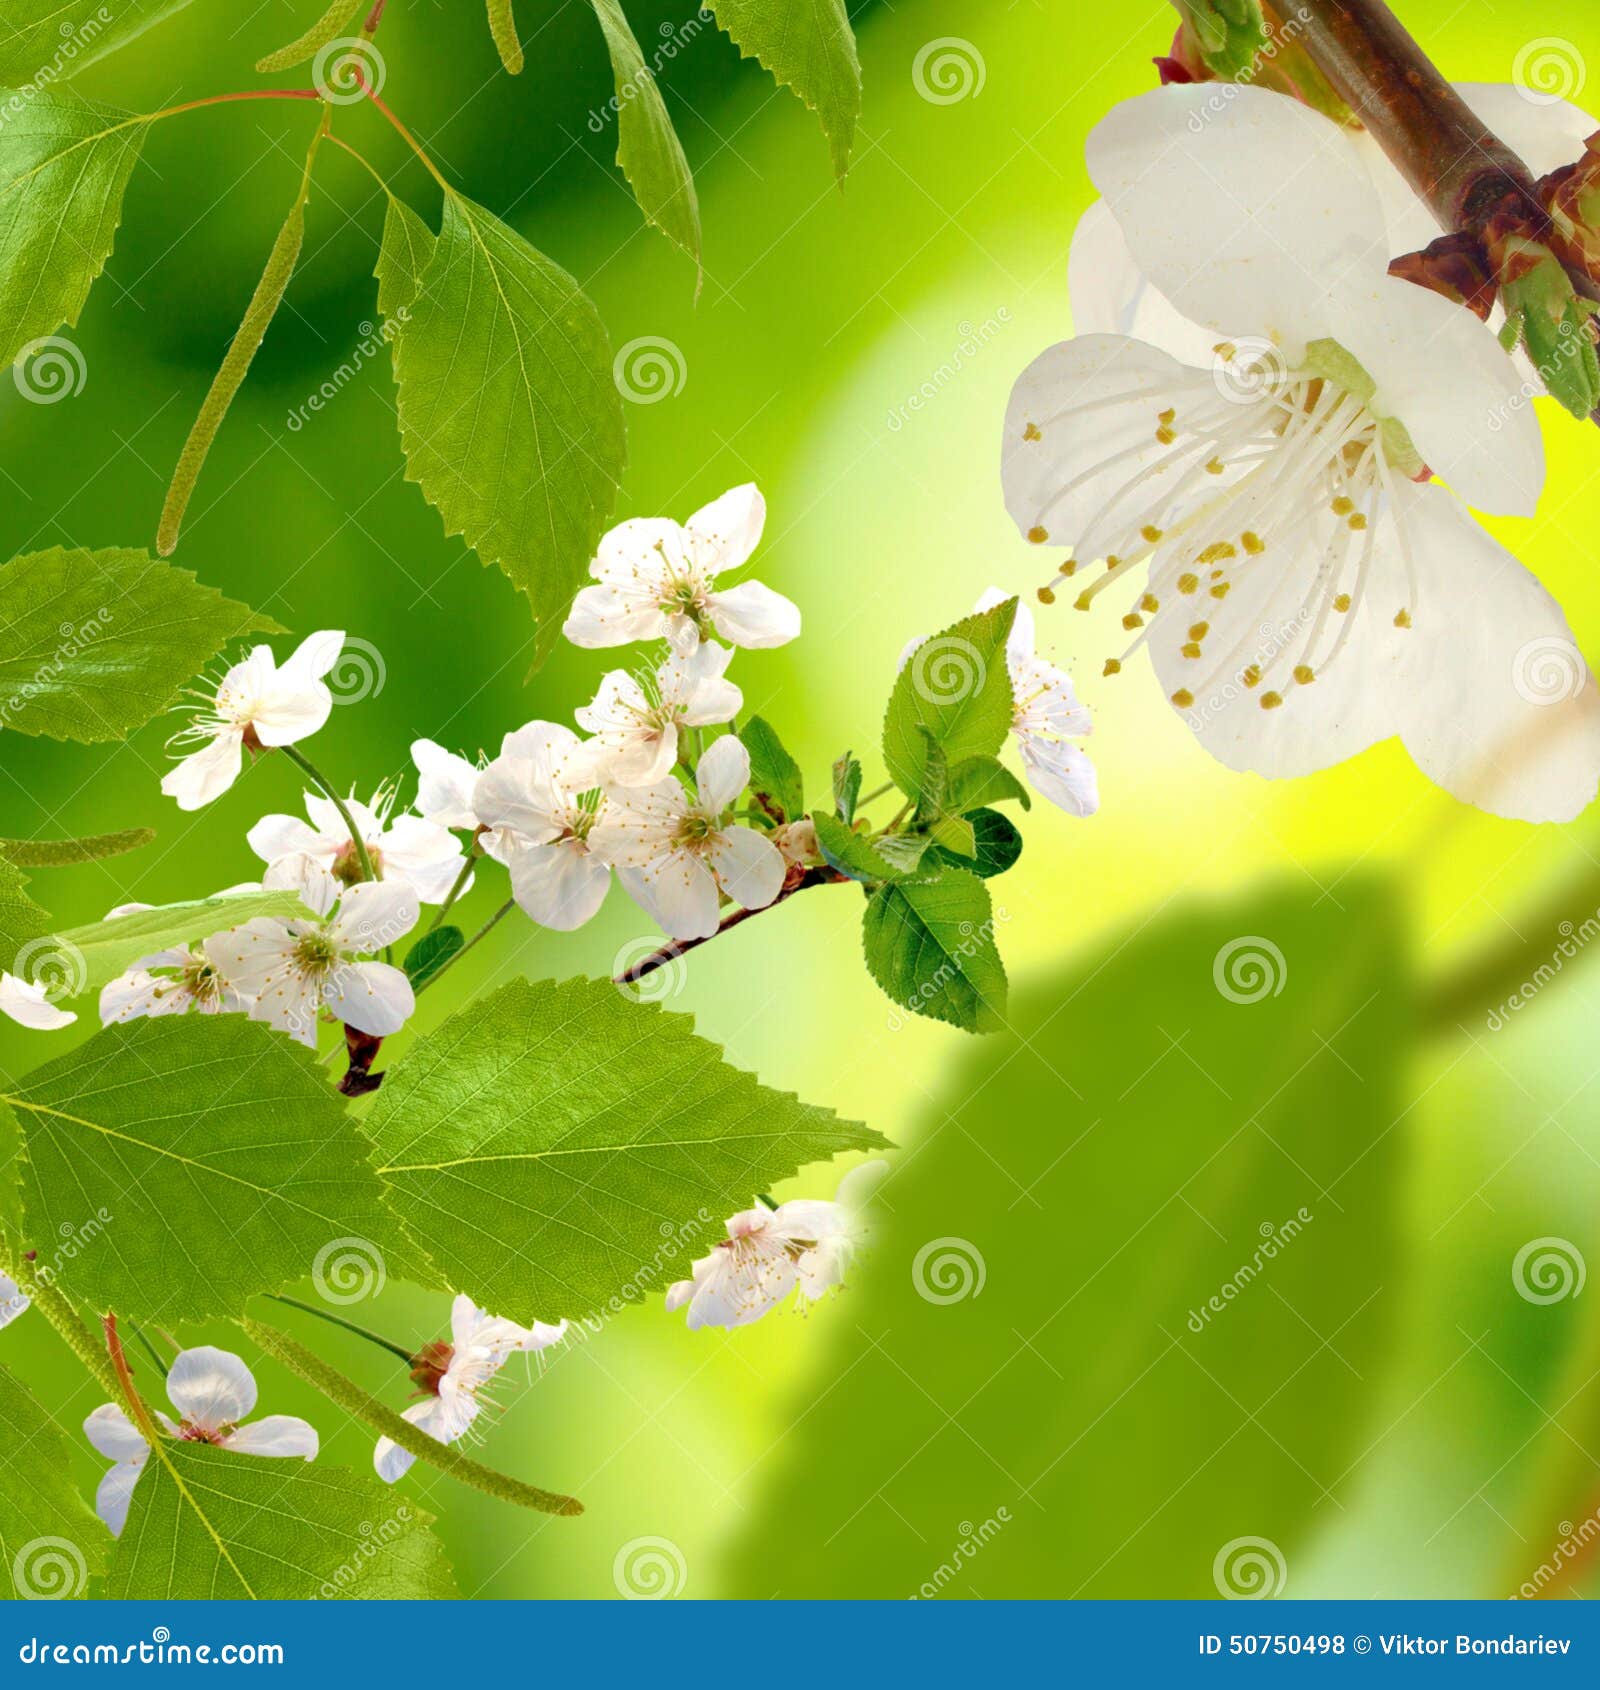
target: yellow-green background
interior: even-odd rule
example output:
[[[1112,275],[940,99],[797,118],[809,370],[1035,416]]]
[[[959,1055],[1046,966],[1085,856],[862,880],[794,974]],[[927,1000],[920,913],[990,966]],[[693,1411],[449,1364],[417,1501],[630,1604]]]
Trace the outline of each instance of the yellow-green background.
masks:
[[[629,408],[631,458],[618,513],[683,516],[737,481],[758,480],[771,509],[757,574],[803,606],[805,638],[736,664],[748,700],[779,726],[819,789],[842,748],[871,751],[898,652],[909,637],[955,619],[984,587],[1030,588],[1038,566],[1005,517],[998,486],[999,423],[1012,379],[1037,350],[1068,332],[1066,244],[1088,194],[1082,142],[1110,103],[1148,87],[1172,14],[1147,0],[1061,6],[916,0],[858,8],[865,109],[848,184],[836,191],[817,123],[707,25],[662,74],[700,186],[707,281],[697,304],[691,266],[641,221],[588,117],[611,92],[601,39],[587,4],[521,0],[528,74],[503,75],[477,10],[392,1],[381,35],[391,101],[455,181],[580,277],[617,344],[652,335],[680,347],[687,381],[675,397]],[[1351,1400],[1353,1463],[1293,1549],[1291,1594],[1478,1595],[1516,1547],[1515,1507],[1548,1438],[1600,1449],[1600,1428],[1548,1430],[1579,1326],[1600,1316],[1600,1288],[1548,1310],[1514,1296],[1510,1258],[1525,1240],[1551,1234],[1599,1251],[1593,975],[1574,964],[1509,1031],[1420,1043],[1408,1055],[1394,1198],[1404,1236],[1385,1277],[1391,1337]],[[324,151],[303,265],[202,480],[177,561],[298,631],[342,626],[382,653],[382,694],[337,713],[310,750],[361,789],[397,771],[422,734],[474,752],[532,716],[567,717],[605,666],[598,654],[564,653],[527,687],[531,631],[523,602],[442,527],[403,472],[383,357],[296,433],[284,419],[348,357],[376,315],[370,274],[382,203],[357,165]],[[1415,963],[1429,977],[1517,930],[1548,950],[1526,909],[1600,857],[1600,823],[1539,830],[1466,812],[1430,787],[1395,746],[1293,786],[1228,773],[1201,752],[1141,665],[1102,682],[1112,630],[1062,608],[1041,616],[1042,636],[1094,707],[1103,810],[1086,823],[1037,807],[1021,864],[1003,885],[1005,957],[1018,988],[1045,989],[1074,963],[1163,912],[1230,899],[1266,882],[1319,892],[1374,873],[1396,886]],[[491,1425],[487,1458],[587,1502],[578,1523],[518,1515],[448,1482],[421,1485],[469,1595],[612,1596],[612,1558],[628,1539],[659,1534],[680,1548],[694,1597],[733,1589],[726,1544],[773,1559],[772,1588],[803,1595],[833,1550],[763,1513],[797,1421],[833,1386],[828,1352],[864,1293],[737,1334],[690,1333],[652,1304],[571,1352]],[[6,548],[149,543],[170,467],[296,182],[312,114],[286,103],[236,106],[158,125],[132,184],[115,254],[77,332],[89,379],[80,396],[47,409],[0,388],[0,537]],[[696,957],[675,1000],[742,1066],[914,1146],[945,1119],[937,1099],[966,1036],[930,1023],[896,1030],[860,961],[855,897],[813,893]],[[64,922],[94,919],[115,901],[189,897],[255,873],[243,834],[262,812],[295,807],[293,771],[269,760],[199,817],[183,817],[157,793],[165,724],[114,750],[5,739],[0,834],[72,834],[148,822],[161,838],[141,855],[37,880],[36,893]],[[84,90],[139,108],[253,84],[251,61],[308,22],[313,0],[239,8],[198,0],[188,11],[82,78]],[[1498,530],[1561,599],[1586,650],[1600,650],[1600,561],[1591,537],[1600,434],[1545,410],[1552,473],[1540,518]],[[1533,33],[1577,43],[1600,80],[1600,46],[1587,0],[1494,9],[1405,0],[1401,13],[1454,78],[1502,82]],[[420,1029],[508,971],[603,972],[645,926],[620,899],[576,937],[508,925],[420,1010]],[[33,1318],[0,1339],[69,1425],[97,1400]],[[917,50],[940,36],[961,36],[981,53],[986,81],[976,98],[932,104],[912,84]],[[898,1436],[892,1404],[819,1462],[816,1485],[869,1492]],[[365,1465],[370,1438],[263,1364],[263,1407],[316,1417],[329,1459]],[[374,112],[340,113],[337,128],[434,215],[436,192]],[[442,1322],[443,1300],[394,1288],[362,1317],[421,1340]],[[1122,1540],[1141,1523],[1067,1508],[1032,1526],[1047,1571],[1051,1536]],[[1053,1026],[1052,1060],[1070,1076],[1076,1042],[1120,1037],[1096,1017],[1092,986]],[[1187,1407],[1175,1397],[1103,1460],[1132,1472]],[[13,1075],[71,1041],[5,1031],[0,1059]],[[637,0],[627,8],[647,51],[688,6]],[[1153,1594],[1196,1587],[1166,1573],[1160,1521],[1139,1544]],[[978,1106],[962,1122],[1000,1158],[1017,1123]],[[381,1360],[330,1333],[327,1350],[403,1399]],[[1600,1470],[1581,1450],[1570,1519],[1594,1507]],[[1122,1314],[1113,1277],[1088,1290],[1112,1333]],[[931,379],[939,391],[898,429],[889,416]],[[831,1195],[833,1171],[820,1169],[783,1193]],[[989,1285],[985,1317],[1006,1323],[1006,1288]],[[480,888],[467,915],[492,910],[499,888]]]

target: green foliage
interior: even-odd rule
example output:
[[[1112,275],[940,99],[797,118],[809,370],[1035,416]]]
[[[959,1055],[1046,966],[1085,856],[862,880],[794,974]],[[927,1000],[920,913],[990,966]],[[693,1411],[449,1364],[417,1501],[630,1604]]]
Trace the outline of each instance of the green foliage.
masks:
[[[109,834],[74,839],[30,840],[0,840],[0,857],[20,867],[45,868],[73,866],[126,854],[152,843],[156,837],[155,830],[145,827],[137,827]]]
[[[440,512],[448,534],[461,534],[485,561],[498,564],[529,599],[540,625],[539,651],[549,652],[573,594],[583,579],[612,504],[625,459],[624,426],[607,337],[593,306],[572,278],[483,208],[452,192],[446,196],[442,228],[395,343],[399,421],[410,476]]]
[[[11,86],[43,81],[42,72],[52,81],[68,77],[131,42],[144,31],[185,8],[190,0],[67,0],[41,5],[38,0],[0,0],[0,84]]]
[[[868,902],[863,931],[867,967],[884,992],[903,1010],[941,1020],[971,1032],[990,1032],[1002,1025],[1008,984],[994,939],[994,921],[988,891],[980,877],[963,870],[950,870],[934,878],[904,879],[877,888]]]
[[[866,833],[858,833],[826,811],[816,811],[812,818],[817,831],[819,846],[825,861],[834,869],[850,878],[869,885],[897,878],[901,872],[878,847],[903,842],[886,839],[875,843]]]
[[[1179,12],[1192,34],[1207,68],[1224,81],[1250,81],[1254,76],[1257,56],[1269,41],[1260,0],[1177,0]]]
[[[1031,795],[1019,779],[994,756],[978,756],[965,759],[948,770],[944,802],[945,809],[951,813],[966,814],[978,808],[1009,800],[1019,802],[1025,811],[1031,808]]]
[[[300,36],[283,47],[261,58],[254,66],[258,73],[273,74],[312,60],[322,47],[335,40],[351,28],[368,0],[333,0],[326,12]]]
[[[435,237],[422,218],[405,202],[391,196],[388,201],[380,248],[374,272],[378,282],[378,306],[383,315],[391,320],[408,311],[420,288],[423,274],[432,260],[436,243]]]
[[[519,75],[524,68],[525,60],[515,24],[513,0],[487,0],[487,13],[492,37],[505,68],[510,75]]]
[[[861,104],[861,70],[845,0],[707,0],[718,22],[746,57],[757,58],[780,85],[789,87],[817,115],[829,142],[836,175],[841,182],[847,171]]]
[[[419,988],[434,976],[464,948],[465,936],[460,928],[448,925],[429,931],[412,946],[406,957],[404,967],[407,975],[414,987]]]
[[[952,1596],[1215,1598],[1217,1555],[1236,1537],[1265,1538],[1286,1556],[1292,1598],[1303,1537],[1351,1500],[1382,1388],[1381,1359],[1396,1306],[1397,1240],[1408,1146],[1399,1071],[1411,1047],[1411,988],[1401,925],[1388,898],[1346,879],[1336,905],[1310,888],[1232,908],[1184,908],[1042,982],[1017,1002],[1013,1032],[980,1047],[949,1076],[913,1137],[920,1149],[890,1180],[872,1247],[805,1383],[769,1478],[725,1556],[728,1595],[767,1598]],[[1219,992],[1230,946],[1258,934],[1279,948],[1281,995]],[[869,1473],[837,1452],[859,1445],[863,1426],[892,1429],[893,1455]],[[761,1552],[776,1518],[794,1544],[828,1546],[774,1566]]]
[[[168,707],[180,689],[230,642],[255,632],[282,632],[276,623],[198,583],[190,573],[151,559],[142,549],[114,548],[97,551],[54,549],[21,555],[0,567],[0,729],[85,742],[118,741]]]
[[[521,1322],[598,1314],[614,1299],[636,1301],[680,1276],[695,1245],[709,1245],[722,1218],[809,1162],[884,1144],[878,1133],[764,1086],[723,1062],[720,1048],[695,1035],[691,1018],[631,1001],[606,981],[529,982],[521,979],[479,999],[418,1044],[389,1074],[367,1124],[397,1209],[446,1280],[486,1307]]]
[[[26,944],[49,933],[50,917],[27,892],[28,879],[8,857],[0,854],[0,972],[14,971],[14,959]]]
[[[21,1124],[25,1240],[39,1243],[79,1233],[79,1248],[57,1268],[60,1286],[74,1301],[141,1319],[199,1319],[238,1313],[247,1298],[309,1274],[321,1248],[340,1238],[358,1237],[380,1252],[403,1248],[360,1135],[312,1054],[283,1035],[241,1016],[190,1016],[110,1026],[75,1051],[26,1075],[6,1098]],[[81,1236],[91,1220],[101,1229],[92,1239]]]
[[[849,751],[833,764],[832,777],[832,788],[836,814],[847,823],[852,823],[859,798],[862,782],[862,765]]]
[[[776,820],[786,822],[803,816],[805,812],[803,776],[799,766],[784,746],[776,732],[762,717],[755,716],[740,727],[739,736],[749,755],[751,770],[749,789]]]
[[[287,891],[230,894],[149,909],[62,931],[53,936],[61,949],[77,958],[82,971],[81,990],[102,987],[139,961],[155,952],[212,936],[259,917],[283,919],[306,918],[308,913],[297,892]]]
[[[701,226],[697,196],[687,160],[663,100],[618,0],[591,0],[605,36],[615,79],[619,141],[617,158],[647,219],[701,265]]]
[[[77,322],[91,287],[111,253],[127,182],[138,157],[145,130],[144,120],[113,108],[86,101],[64,88],[52,87],[38,91],[0,125],[0,363],[10,364],[35,339]]]
[[[1022,852],[1022,835],[1008,817],[993,809],[979,809],[962,818],[972,831],[972,850],[958,854],[941,845],[934,848],[939,859],[959,868],[969,868],[985,880],[1005,872],[1016,863]]]
[[[236,1454],[206,1445],[163,1439],[137,1482],[127,1523],[110,1556],[106,1594],[117,1600],[250,1599],[449,1599],[458,1595],[450,1569],[426,1515],[374,1478],[324,1463]]]
[[[0,1365],[0,1424],[5,1430],[0,1443],[0,1599],[82,1597],[89,1576],[102,1570],[108,1541],[104,1530],[73,1484],[72,1446],[64,1430],[15,1376]]]

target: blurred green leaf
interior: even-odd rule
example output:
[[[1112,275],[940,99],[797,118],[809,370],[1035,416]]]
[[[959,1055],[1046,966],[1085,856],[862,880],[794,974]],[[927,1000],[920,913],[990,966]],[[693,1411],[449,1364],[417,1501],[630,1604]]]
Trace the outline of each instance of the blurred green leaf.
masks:
[[[105,985],[148,955],[219,934],[255,918],[306,919],[308,912],[298,893],[289,891],[237,893],[152,908],[61,931],[53,936],[55,944],[70,958],[80,991]]]
[[[155,841],[155,830],[145,827],[137,827],[109,834],[73,839],[0,840],[0,857],[20,867],[67,867],[117,856],[139,849]]]
[[[49,933],[50,917],[27,892],[28,877],[5,856],[0,855],[0,972],[14,972],[17,953],[28,943]]]
[[[831,1318],[832,1346],[808,1372],[804,1401],[748,1521],[782,1519],[789,1552],[776,1568],[754,1522],[734,1538],[724,1564],[732,1595],[1214,1598],[1244,1539],[1264,1540],[1263,1566],[1282,1560],[1291,1597],[1307,1535],[1338,1522],[1382,1387],[1379,1369],[1392,1316],[1406,1139],[1399,1071],[1410,1050],[1411,981],[1397,909],[1382,889],[1342,880],[1337,899],[1297,890],[1228,909],[1186,907],[1031,989],[1013,1008],[1013,1031],[975,1050],[933,1098],[913,1154],[884,1188],[880,1231],[855,1268],[850,1302]],[[839,1459],[866,1424],[883,1430],[885,1455],[876,1465]]]
[[[862,765],[849,751],[833,764],[832,784],[835,807],[838,816],[848,824],[853,821],[862,783]]]
[[[428,932],[412,946],[405,959],[404,969],[413,986],[419,988],[435,975],[464,948],[465,936],[461,928],[446,925]]]
[[[990,1032],[1002,1024],[1008,985],[994,937],[991,898],[981,878],[958,868],[933,878],[898,881],[878,887],[869,900],[863,928],[867,968],[888,997],[904,1011],[945,1021],[970,1032]]]
[[[131,42],[149,28],[188,6],[190,0],[67,0],[42,5],[38,0],[0,0],[0,85],[36,84],[66,78]]]
[[[681,1231],[704,1243],[718,1235],[723,1218],[809,1162],[885,1144],[879,1134],[760,1084],[724,1062],[720,1048],[694,1034],[692,1019],[627,999],[609,981],[576,979],[560,983],[516,981],[476,1001],[414,1047],[388,1075],[366,1126],[406,1225],[449,1281],[498,1314],[521,1321],[598,1315],[613,1301],[662,1290],[686,1258],[682,1249],[662,1250]]]
[[[902,869],[883,855],[878,846],[891,843],[888,839],[874,843],[865,833],[859,833],[826,811],[816,811],[812,818],[823,858],[832,868],[856,881],[871,884],[898,878]],[[918,841],[917,857],[925,847],[926,841]],[[905,868],[915,867],[915,855]]]
[[[749,755],[751,764],[750,789],[760,799],[770,800],[786,823],[805,814],[803,778],[801,770],[773,728],[762,717],[754,716],[739,728],[739,736]]]
[[[201,584],[189,572],[155,560],[142,550],[118,548],[95,551],[55,549],[21,555],[0,567],[0,729],[89,743],[120,740],[168,707],[179,690],[230,642],[252,632],[282,632],[275,622]]]
[[[0,1422],[6,1433],[0,1444],[0,1599],[62,1599],[83,1597],[89,1576],[102,1570],[108,1540],[104,1529],[74,1485],[72,1447],[60,1425],[13,1374],[0,1365]]]
[[[1016,776],[993,756],[979,756],[965,759],[949,771],[945,803],[947,810],[960,814],[1007,800],[1018,801],[1026,811],[1031,808],[1031,795]]]
[[[989,809],[980,809],[970,813],[965,819],[974,832],[974,853],[966,860],[944,848],[939,847],[941,858],[956,867],[969,868],[985,880],[1003,873],[1015,864],[1022,852],[1022,836],[1010,819],[999,812]]]

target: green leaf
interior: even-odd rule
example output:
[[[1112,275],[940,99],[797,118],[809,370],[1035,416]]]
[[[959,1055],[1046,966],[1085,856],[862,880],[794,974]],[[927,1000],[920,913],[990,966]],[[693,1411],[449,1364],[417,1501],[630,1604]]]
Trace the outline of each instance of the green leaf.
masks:
[[[120,975],[142,958],[168,948],[207,938],[256,918],[305,919],[308,913],[297,892],[287,891],[230,894],[149,909],[58,932],[53,942],[73,960],[74,970],[81,973],[81,990],[99,988]]]
[[[606,38],[616,86],[615,112],[619,136],[617,157],[646,219],[693,258],[698,268],[701,262],[701,223],[696,191],[685,155],[659,90],[618,0],[591,0]]]
[[[828,812],[819,810],[813,813],[812,819],[817,831],[819,849],[829,866],[853,879],[869,885],[897,878],[902,871],[882,850],[891,843],[889,837],[874,843],[866,833],[858,833]],[[913,862],[904,867],[915,867]]]
[[[42,937],[49,932],[50,917],[27,892],[28,879],[8,857],[0,856],[0,972],[17,972],[16,961],[19,952],[32,941]]]
[[[465,935],[460,928],[448,925],[437,928],[426,934],[412,946],[405,959],[404,969],[413,986],[419,988],[434,976],[465,947]]]
[[[916,833],[895,833],[881,835],[874,843],[875,851],[900,874],[907,874],[916,870],[931,846],[931,842],[927,835]]]
[[[1253,80],[1258,54],[1267,46],[1269,37],[1259,0],[1177,0],[1179,13],[1192,32],[1206,66],[1221,80],[1232,82]]]
[[[259,59],[254,68],[260,74],[274,74],[313,59],[319,50],[347,32],[368,0],[332,0],[326,11],[300,36],[283,47]]]
[[[74,1452],[72,1443],[60,1425],[14,1375],[0,1365],[0,1424],[6,1431],[0,1442],[0,1599],[65,1599],[83,1596],[90,1575],[101,1572],[109,1542],[104,1528],[73,1484]]]
[[[109,834],[73,839],[45,840],[0,840],[0,856],[19,866],[36,868],[75,866],[129,853],[153,842],[156,836],[153,828],[137,827]]]
[[[1288,1564],[1287,1596],[1304,1595],[1309,1535],[1321,1528],[1327,1547],[1374,1476],[1363,1457],[1405,1406],[1384,1366],[1391,1325],[1405,1304],[1400,1248],[1414,1144],[1402,1066],[1411,1059],[1412,989],[1402,914],[1379,890],[1345,879],[1336,904],[1313,887],[1226,908],[1206,903],[1172,911],[1018,994],[1012,1031],[978,1047],[946,1077],[910,1136],[920,1148],[891,1179],[874,1241],[794,1403],[776,1416],[789,1430],[727,1551],[719,1593],[739,1597],[1165,1598],[1216,1599],[1219,1556],[1237,1538],[1264,1539]],[[1214,983],[1231,947],[1248,935],[1277,948],[1280,993],[1225,997]],[[894,1428],[895,1457],[870,1475],[835,1458],[866,1425]],[[773,1519],[785,1522],[783,1570],[760,1560]],[[1494,1263],[1501,1298],[1512,1297],[1503,1257]]]
[[[552,649],[574,593],[583,580],[614,498],[626,455],[621,400],[612,376],[609,342],[594,307],[572,278],[483,208],[453,193],[446,196],[442,228],[395,346],[399,422],[410,475],[441,514],[448,534],[461,534],[486,562],[497,564],[529,599],[540,625],[537,649],[541,656]]]
[[[105,1594],[113,1600],[253,1599],[450,1599],[459,1595],[441,1545],[428,1529],[431,1517],[375,1478],[321,1462],[237,1454],[202,1444],[163,1438],[138,1479],[126,1525],[111,1554]]]
[[[497,1313],[522,1321],[594,1315],[663,1289],[720,1236],[723,1219],[808,1162],[884,1144],[878,1133],[771,1089],[722,1061],[720,1048],[695,1035],[691,1018],[629,1000],[608,981],[578,979],[560,983],[516,981],[476,1001],[414,1047],[389,1074],[366,1125],[396,1206],[447,1281]]]
[[[9,365],[35,340],[77,323],[92,284],[111,253],[125,189],[142,144],[146,119],[84,100],[64,88],[39,89],[16,113],[0,108],[0,362]]]
[[[853,821],[862,783],[862,765],[849,751],[833,764],[832,786],[835,809],[840,818],[848,824]]]
[[[357,1240],[379,1258],[404,1246],[367,1157],[364,1141],[311,1053],[285,1036],[242,1016],[189,1016],[113,1025],[67,1055],[31,1072],[4,1099],[17,1113],[25,1145],[22,1178],[27,1239],[52,1240],[97,1220],[102,1230],[56,1269],[61,1287],[74,1302],[140,1319],[201,1319],[238,1313],[246,1299],[312,1273],[319,1252],[335,1241]]]
[[[391,195],[388,202],[379,252],[374,271],[378,284],[378,307],[386,319],[403,321],[421,286],[422,277],[433,257],[436,239],[424,220],[405,202]]]
[[[0,86],[45,85],[68,77],[133,41],[149,28],[187,7],[189,0],[59,0],[44,5],[38,0],[0,0]],[[1,120],[8,126],[12,119],[8,113]]]
[[[937,846],[934,851],[940,859],[958,868],[968,868],[985,880],[1003,873],[1015,864],[1022,852],[1022,835],[1008,817],[995,810],[981,809],[970,813],[964,820],[973,829],[973,849],[962,856]]]
[[[773,728],[762,717],[754,716],[739,729],[739,736],[749,755],[751,767],[750,790],[779,823],[795,819],[805,814],[803,779],[800,768],[784,746]]]
[[[845,0],[707,0],[718,23],[745,56],[757,58],[781,86],[787,86],[818,116],[830,145],[836,176],[842,181],[847,171],[861,104],[861,70]]]
[[[248,634],[282,632],[276,623],[200,584],[189,572],[152,559],[142,550],[118,548],[95,551],[55,548],[20,556],[0,567],[0,729],[84,742],[118,741],[168,707],[179,690],[230,642]]]
[[[945,801],[946,808],[952,813],[965,814],[974,809],[1008,800],[1016,800],[1026,810],[1031,809],[1031,796],[1020,780],[994,756],[979,756],[965,759],[949,770]]]
[[[942,815],[929,826],[929,836],[937,847],[959,858],[970,860],[975,858],[977,853],[977,842],[973,826],[964,816]]]
[[[965,618],[915,648],[901,669],[892,692],[884,727],[884,755],[891,776],[907,796],[921,799],[929,744],[937,744],[950,767],[976,757],[994,757],[1003,745],[1011,723],[1013,703],[1004,650],[1017,604],[1014,598]]]
[[[904,880],[880,887],[870,898],[863,927],[867,967],[887,995],[904,1011],[945,1021],[970,1032],[988,1032],[1002,1026],[1008,984],[994,939],[994,923],[988,891],[979,877],[964,870],[953,870],[933,879]]]

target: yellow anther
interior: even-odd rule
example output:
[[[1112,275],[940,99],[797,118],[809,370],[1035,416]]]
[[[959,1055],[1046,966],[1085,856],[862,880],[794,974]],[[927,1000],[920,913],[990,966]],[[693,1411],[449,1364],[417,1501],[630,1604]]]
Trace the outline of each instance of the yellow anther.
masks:
[[[1269,710],[1276,709],[1282,705],[1283,701],[1282,697],[1277,691],[1268,691],[1261,696],[1259,703],[1262,709]]]
[[[1266,544],[1254,531],[1246,531],[1241,537],[1241,542],[1246,552],[1251,555],[1260,555],[1266,551]]]
[[[1293,676],[1296,683],[1303,686],[1312,684],[1315,679],[1315,674],[1312,668],[1303,664],[1295,667],[1293,671]]]
[[[1238,551],[1230,542],[1218,542],[1207,547],[1198,555],[1196,562],[1202,565],[1212,565],[1221,561],[1235,559]]]
[[[1092,603],[1091,595],[1087,591],[1080,593],[1074,604],[1074,609],[1081,611],[1086,611],[1090,610]]]
[[[1037,596],[1040,603],[1048,606],[1056,602],[1056,595],[1053,589],[1047,585],[1038,589]]]
[[[1259,665],[1251,664],[1243,671],[1241,677],[1245,686],[1250,689],[1258,685],[1261,679],[1261,670]]]
[[[1024,441],[1035,442],[1042,438],[1041,432],[1035,423],[1029,422],[1024,429],[1023,436]]]
[[[1351,530],[1359,532],[1365,530],[1368,525],[1368,519],[1365,514],[1357,512],[1348,517],[1348,526]]]
[[[1214,353],[1227,361],[1231,361],[1237,354],[1237,346],[1231,342],[1225,341],[1216,344],[1213,348]]]
[[[1354,501],[1346,496],[1340,495],[1332,501],[1331,508],[1334,514],[1342,517],[1347,516],[1355,509]]]
[[[1177,585],[1180,592],[1186,594],[1192,594],[1197,591],[1199,584],[1199,577],[1192,573],[1185,573],[1178,578]]]
[[[1209,632],[1209,622],[1201,621],[1191,626],[1188,631],[1190,639],[1196,641],[1203,640]]]
[[[1142,538],[1151,545],[1158,544],[1163,537],[1163,531],[1153,525],[1146,524],[1141,530]]]
[[[1179,708],[1189,708],[1194,702],[1193,695],[1186,689],[1179,689],[1170,695],[1171,702]]]
[[[1107,658],[1104,664],[1103,675],[1107,677],[1120,673],[1122,666],[1120,660],[1113,658]]]
[[[1075,574],[1077,567],[1076,559],[1066,559],[1059,566],[1059,573],[1064,577],[1070,577]]]
[[[1144,618],[1137,612],[1129,612],[1122,617],[1122,626],[1130,631],[1144,626]]]
[[[1156,431],[1156,438],[1161,444],[1170,445],[1176,441],[1176,434],[1172,427],[1163,423]]]
[[[1202,648],[1198,642],[1191,641],[1183,645],[1181,649],[1182,656],[1189,659],[1199,659],[1202,655]]]
[[[1175,421],[1177,415],[1175,408],[1168,408],[1159,413],[1159,420],[1162,425],[1170,427]]]
[[[1352,603],[1351,595],[1347,593],[1339,593],[1333,601],[1333,608],[1340,613],[1345,613],[1349,611]]]
[[[1036,525],[1028,529],[1027,538],[1032,544],[1045,544],[1049,538],[1049,533],[1044,527]]]
[[[1213,598],[1220,600],[1226,597],[1232,584],[1222,580],[1209,588],[1210,594]]]
[[[1147,592],[1140,600],[1140,609],[1153,614],[1160,610],[1159,601],[1154,595]]]
[[[1214,457],[1205,466],[1208,473],[1215,475],[1219,475],[1223,474],[1225,470],[1225,466],[1220,459]]]
[[[1411,616],[1408,610],[1402,609],[1396,615],[1394,619],[1394,627],[1405,629],[1412,626]]]

